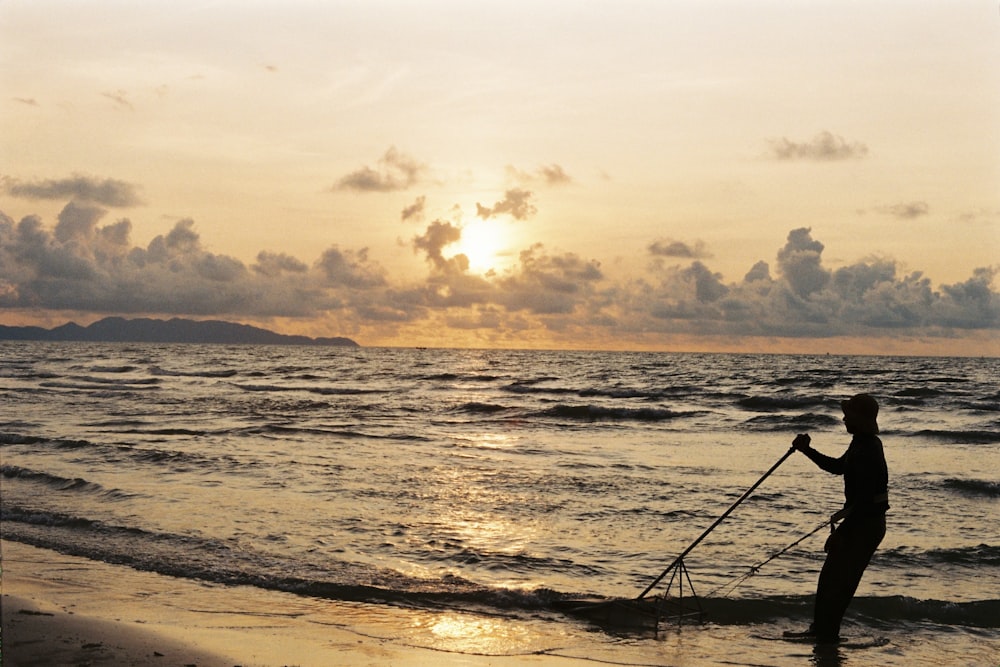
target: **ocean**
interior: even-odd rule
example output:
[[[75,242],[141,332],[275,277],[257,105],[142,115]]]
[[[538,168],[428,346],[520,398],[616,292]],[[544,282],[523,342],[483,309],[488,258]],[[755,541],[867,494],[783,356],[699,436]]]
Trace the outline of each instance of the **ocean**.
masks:
[[[478,619],[513,619],[536,628],[530,647],[428,633],[409,628],[406,640],[449,651],[545,654],[547,637],[557,637],[561,651],[613,664],[803,664],[809,651],[756,638],[809,624],[827,520],[843,504],[842,479],[822,472],[799,453],[788,458],[684,559],[689,600],[701,606],[703,622],[664,620],[658,630],[607,627],[565,611],[567,599],[634,599],[751,486],[785,455],[796,433],[810,432],[815,449],[836,456],[850,440],[841,423],[839,400],[859,392],[872,393],[881,403],[880,426],[890,473],[888,531],[845,618],[844,635],[879,638],[871,648],[838,653],[845,664],[1000,665],[1000,363],[999,359],[250,346],[4,342],[0,344],[0,431],[2,538],[171,577],[289,592],[310,598],[455,614],[481,629]]]

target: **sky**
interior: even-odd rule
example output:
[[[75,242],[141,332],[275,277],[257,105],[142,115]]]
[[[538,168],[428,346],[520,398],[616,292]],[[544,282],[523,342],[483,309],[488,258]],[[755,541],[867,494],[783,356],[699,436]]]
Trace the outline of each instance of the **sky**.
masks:
[[[362,345],[960,355],[1000,356],[1000,12],[996,0],[618,1],[151,0],[147,2],[2,0],[0,18],[0,323],[12,325],[86,324],[106,316],[226,319],[296,334],[351,337]]]

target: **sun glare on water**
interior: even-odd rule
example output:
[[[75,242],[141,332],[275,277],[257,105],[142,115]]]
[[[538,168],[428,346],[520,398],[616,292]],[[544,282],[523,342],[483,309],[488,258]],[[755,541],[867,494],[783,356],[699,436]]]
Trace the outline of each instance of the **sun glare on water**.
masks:
[[[479,273],[486,272],[492,269],[498,269],[506,262],[502,254],[505,250],[506,238],[506,231],[503,222],[496,220],[482,220],[477,219],[466,222],[463,226],[460,240],[453,246],[455,254],[464,254],[468,258],[470,271]]]

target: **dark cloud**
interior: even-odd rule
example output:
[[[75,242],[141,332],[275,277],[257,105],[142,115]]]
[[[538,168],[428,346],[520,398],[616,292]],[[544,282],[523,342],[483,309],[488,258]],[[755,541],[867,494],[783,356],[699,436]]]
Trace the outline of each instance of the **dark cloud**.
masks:
[[[929,205],[922,200],[879,207],[875,209],[880,213],[906,220],[919,218],[928,214],[930,210]]]
[[[835,135],[828,131],[822,131],[809,141],[801,142],[794,142],[786,138],[770,140],[771,151],[772,157],[779,160],[834,161],[865,158],[868,153],[868,147],[860,142],[849,142],[839,135]]]
[[[532,192],[526,190],[515,188],[506,191],[504,199],[496,203],[491,207],[486,207],[477,202],[477,216],[485,220],[489,219],[495,216],[506,214],[510,215],[517,220],[525,220],[536,213],[537,209],[531,202]]]
[[[127,218],[101,226],[106,211],[95,206],[71,202],[61,212],[54,231],[47,230],[37,216],[28,216],[17,223],[0,213],[0,306],[7,308],[32,308],[126,314],[237,315],[255,317],[315,315],[337,300],[323,288],[329,280],[319,267],[305,273],[288,257],[262,254],[253,272],[235,258],[211,253],[204,248],[191,220],[179,220],[167,234],[157,236],[145,248],[133,246],[130,241],[131,223]]]
[[[97,223],[105,214],[104,210],[93,205],[81,204],[74,201],[66,205],[59,215],[57,224],[55,228],[55,236],[58,241],[65,243],[72,241],[87,243],[94,235]]]
[[[698,259],[704,259],[712,256],[707,252],[706,246],[703,241],[698,240],[692,245],[680,241],[676,241],[668,239],[659,239],[650,244],[647,248],[651,255],[662,257],[668,257]]]
[[[283,253],[275,253],[267,251],[262,251],[258,254],[256,264],[252,265],[252,270],[270,277],[276,277],[286,273],[303,274],[308,271],[308,266],[299,260],[293,257]]]
[[[143,203],[137,193],[139,189],[135,185],[115,179],[101,179],[80,175],[74,175],[67,178],[25,182],[5,176],[0,182],[0,188],[9,195],[21,198],[39,200],[58,200],[75,199],[111,207],[132,207]]]
[[[341,250],[335,246],[324,252],[317,265],[324,276],[326,285],[336,287],[340,286],[358,289],[366,289],[383,286],[387,283],[384,273],[384,269],[369,259],[367,248],[359,251],[347,250]]]
[[[768,263],[762,260],[756,263],[748,272],[744,278],[744,283],[751,283],[760,281],[767,282],[771,282],[770,269]]]
[[[596,286],[603,278],[599,263],[593,260],[586,260],[572,253],[560,255],[549,255],[539,243],[520,253],[518,271],[499,280],[502,304],[512,311],[526,309],[536,314],[567,314],[584,305],[587,299],[593,296]]]
[[[362,192],[389,192],[403,190],[418,184],[427,167],[413,158],[398,151],[395,147],[391,147],[378,162],[377,168],[365,166],[339,179],[333,190],[348,190]]]
[[[14,97],[13,96],[12,100],[19,103],[24,105],[38,107],[39,105],[36,99],[32,98]]]
[[[984,324],[990,328],[1000,327],[1000,308],[998,308],[998,294],[991,288],[998,271],[995,267],[977,268],[970,279],[961,283],[942,286],[942,292],[947,298],[936,302],[936,315],[944,325],[964,329],[984,328]]]
[[[830,278],[829,272],[821,266],[821,256],[824,249],[823,244],[811,238],[811,230],[807,228],[800,228],[790,232],[785,246],[777,254],[779,268],[793,291],[801,297],[806,297],[824,288]]]
[[[784,246],[777,252],[779,276],[772,277],[767,262],[758,260],[739,283],[723,284],[719,276],[697,261],[686,267],[655,265],[658,282],[635,281],[617,295],[620,308],[617,326],[625,330],[699,334],[752,335],[786,337],[824,337],[849,335],[890,336],[902,333],[944,335],[955,329],[995,329],[1000,327],[1000,297],[992,286],[998,270],[989,268],[977,269],[968,281],[934,290],[930,280],[918,272],[900,276],[896,262],[886,258],[865,260],[833,270],[822,266],[823,244],[813,239],[809,228],[792,229]]]

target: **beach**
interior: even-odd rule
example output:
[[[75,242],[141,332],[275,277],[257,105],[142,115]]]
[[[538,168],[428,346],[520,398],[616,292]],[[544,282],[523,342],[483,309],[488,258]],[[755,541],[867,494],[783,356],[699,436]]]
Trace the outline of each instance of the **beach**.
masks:
[[[269,667],[287,665],[375,665],[456,666],[541,664],[559,667],[585,663],[571,656],[529,654],[537,649],[520,623],[492,620],[493,637],[467,637],[470,652],[454,652],[407,642],[441,642],[432,626],[423,638],[412,629],[418,617],[427,620],[424,612],[303,598],[295,595],[182,580],[57,553],[3,540],[2,664],[8,667],[31,665],[101,665],[231,667]],[[488,643],[501,654],[474,653],[486,649]]]
[[[490,613],[447,612],[306,598],[292,594],[185,580],[79,558],[4,540],[0,542],[3,560],[2,660],[4,667],[47,665],[161,667],[307,667],[331,665],[403,665],[420,667],[541,665],[545,667],[574,667],[606,665],[678,667],[700,665],[807,665],[818,667],[897,665],[966,665],[990,667],[996,664],[990,633],[970,637],[967,633],[938,633],[929,648],[917,637],[861,635],[860,646],[818,647],[763,640],[773,626],[764,624],[749,634],[739,627],[711,625],[661,629],[657,636],[607,633],[592,626],[580,635],[580,626],[568,620],[502,618]]]

